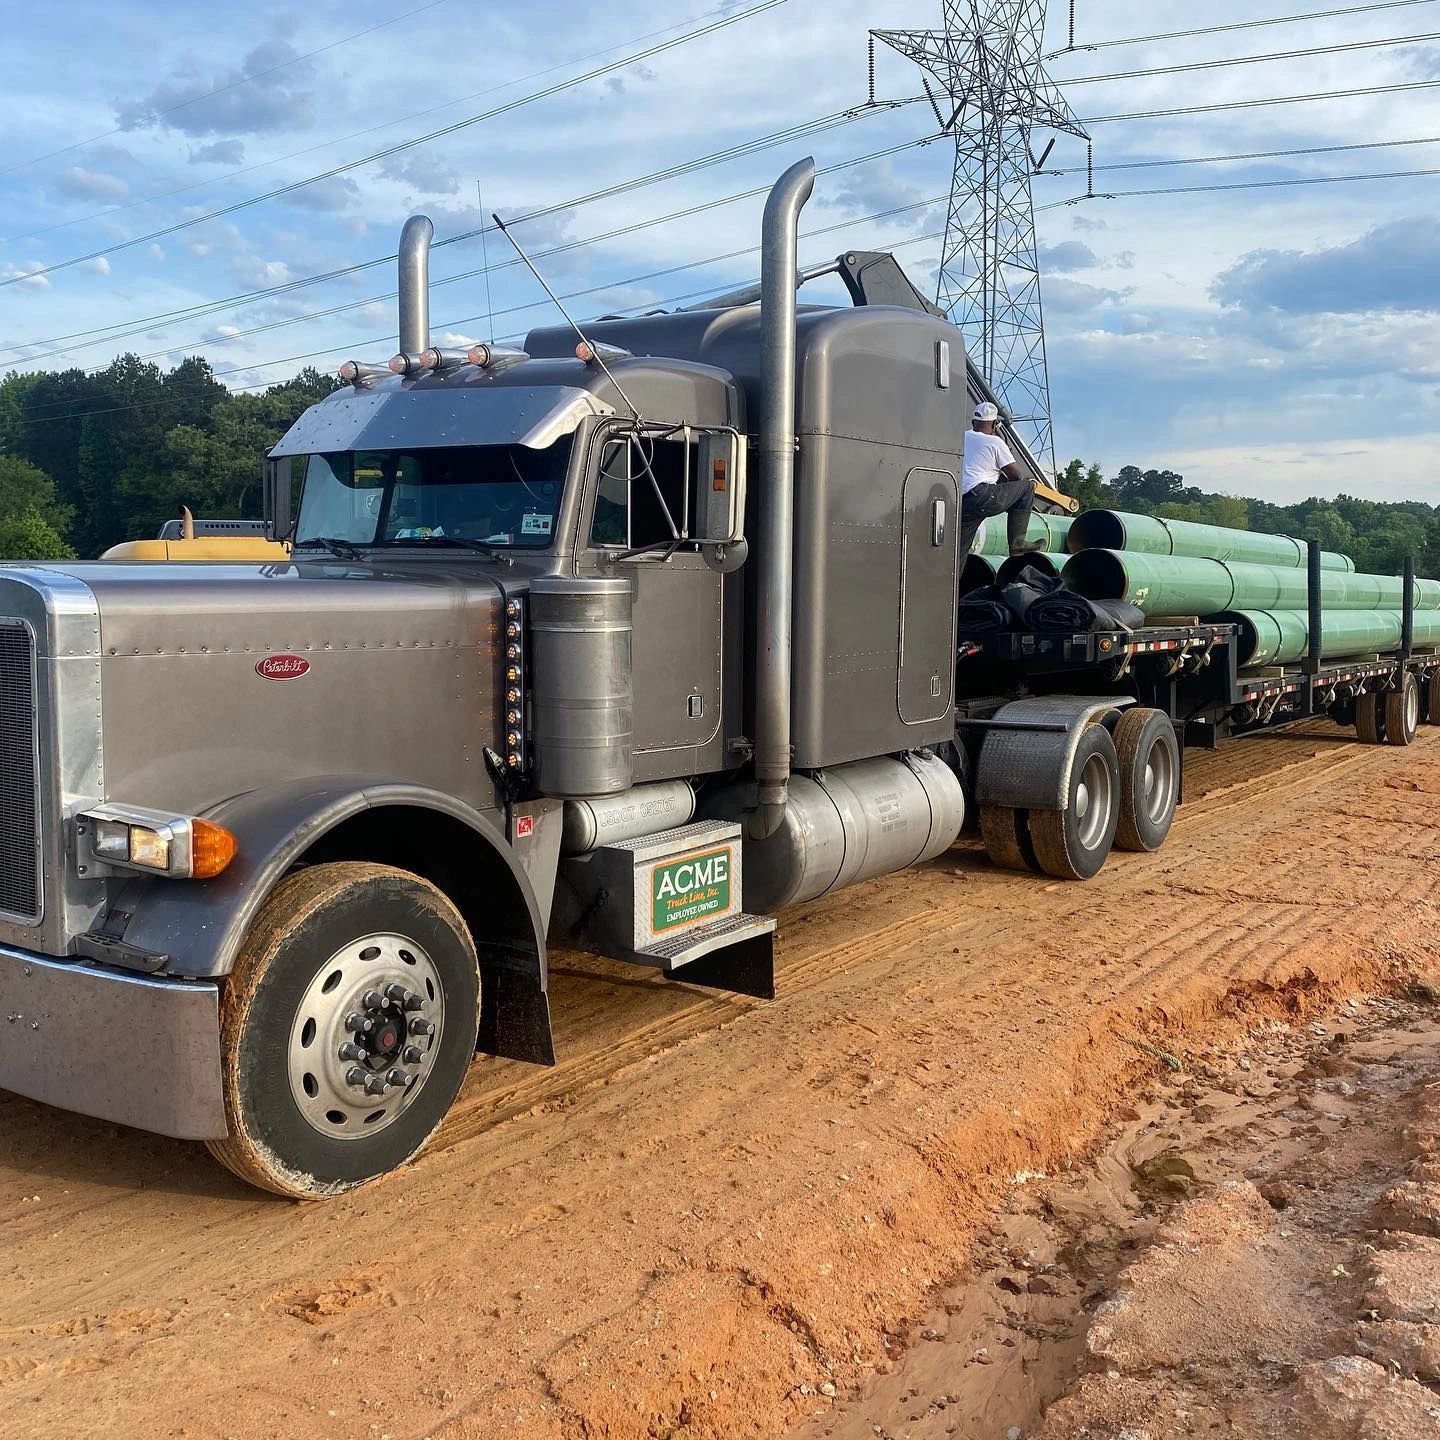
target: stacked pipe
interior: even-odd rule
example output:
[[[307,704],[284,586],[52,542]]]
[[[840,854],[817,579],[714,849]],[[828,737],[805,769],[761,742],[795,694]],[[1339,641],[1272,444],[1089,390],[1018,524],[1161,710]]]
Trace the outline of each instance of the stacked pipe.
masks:
[[[1060,574],[1065,586],[1093,600],[1125,600],[1151,616],[1191,616],[1238,626],[1238,660],[1242,668],[1298,661],[1309,652],[1307,544],[1292,538],[1102,510],[1089,511],[1066,525],[1070,557]],[[1404,582],[1401,578],[1357,573],[1350,557],[1334,552],[1321,552],[1322,659],[1397,649],[1402,641]],[[1413,585],[1414,645],[1440,645],[1440,580],[1417,579]]]

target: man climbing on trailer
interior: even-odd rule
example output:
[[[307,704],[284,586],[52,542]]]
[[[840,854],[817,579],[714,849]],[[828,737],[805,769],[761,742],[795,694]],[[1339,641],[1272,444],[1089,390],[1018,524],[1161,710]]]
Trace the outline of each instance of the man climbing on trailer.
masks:
[[[1035,500],[1035,480],[1023,476],[1005,440],[996,433],[999,413],[995,404],[981,401],[973,411],[973,425],[964,438],[960,543],[960,555],[969,555],[982,519],[1006,514],[1009,554],[1018,555],[1044,550],[1044,542],[1025,539]]]

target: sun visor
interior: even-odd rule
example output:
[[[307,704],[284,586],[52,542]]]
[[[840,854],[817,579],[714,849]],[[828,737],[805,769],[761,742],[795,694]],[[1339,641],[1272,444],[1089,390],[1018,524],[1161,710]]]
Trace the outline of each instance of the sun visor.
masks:
[[[613,409],[587,391],[569,386],[402,387],[398,385],[351,393],[339,392],[305,411],[271,452],[272,457],[369,450],[397,450],[462,446],[517,444],[540,450],[573,431],[586,416],[614,414]]]

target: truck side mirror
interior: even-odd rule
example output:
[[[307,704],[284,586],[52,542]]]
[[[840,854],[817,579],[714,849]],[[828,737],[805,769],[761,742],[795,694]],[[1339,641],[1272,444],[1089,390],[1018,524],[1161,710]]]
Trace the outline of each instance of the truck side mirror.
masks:
[[[743,535],[746,483],[746,442],[734,429],[703,432],[699,437],[695,513],[696,527],[695,539],[703,546],[743,547]]]
[[[289,540],[292,533],[292,456],[274,457],[266,456],[263,490],[263,514],[270,537],[277,541]]]

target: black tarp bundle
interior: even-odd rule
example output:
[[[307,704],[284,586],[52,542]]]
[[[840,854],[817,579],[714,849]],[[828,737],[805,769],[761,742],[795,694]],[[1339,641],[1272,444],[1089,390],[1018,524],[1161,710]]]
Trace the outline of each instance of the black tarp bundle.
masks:
[[[1146,619],[1139,608],[1122,601],[1093,601],[1064,588],[1059,578],[1033,566],[1025,566],[1006,586],[983,586],[962,597],[958,603],[958,621],[960,633],[983,634],[1022,630],[1046,632],[1129,631],[1142,627]]]

